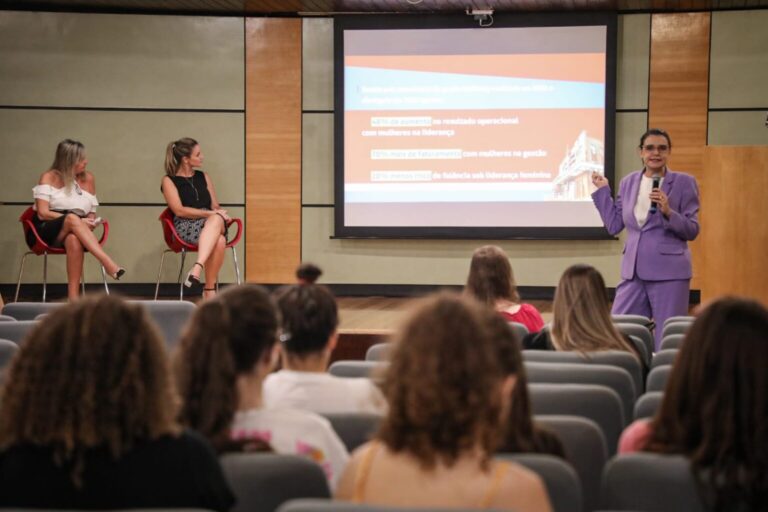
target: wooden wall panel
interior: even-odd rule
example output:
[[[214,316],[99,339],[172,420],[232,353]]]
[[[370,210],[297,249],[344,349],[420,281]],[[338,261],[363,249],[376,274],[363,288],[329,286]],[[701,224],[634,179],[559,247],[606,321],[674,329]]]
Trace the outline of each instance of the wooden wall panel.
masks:
[[[709,47],[711,14],[706,12],[671,14],[653,14],[651,26],[651,50],[649,96],[649,126],[666,129],[673,140],[673,150],[669,162],[669,168],[693,174],[701,184],[704,149],[707,143],[709,58]],[[691,245],[693,257],[694,276],[692,287],[697,289],[702,262],[698,241]],[[703,207],[699,219],[706,230]]]
[[[702,300],[710,300],[726,294],[736,294],[755,298],[768,307],[768,273],[765,269],[765,250],[768,245],[768,223],[764,222],[768,214],[768,204],[765,200],[765,191],[768,187],[768,173],[763,171],[768,168],[768,146],[709,146],[704,152],[703,190],[702,199],[707,205],[707,225],[701,234],[700,251],[704,257],[700,277]]]
[[[246,23],[246,217],[247,224],[246,277],[248,282],[269,283],[293,282],[295,268],[300,263],[301,245],[301,59],[302,25],[300,19],[261,18],[247,18]]]

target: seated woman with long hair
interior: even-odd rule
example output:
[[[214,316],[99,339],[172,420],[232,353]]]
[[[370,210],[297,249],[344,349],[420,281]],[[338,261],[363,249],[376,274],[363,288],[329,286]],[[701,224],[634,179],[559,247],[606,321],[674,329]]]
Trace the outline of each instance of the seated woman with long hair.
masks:
[[[204,438],[182,429],[176,420],[178,404],[164,344],[141,305],[126,302],[113,296],[95,296],[58,308],[46,316],[21,345],[5,380],[0,411],[0,507],[75,509],[197,508],[228,511],[234,501],[212,448]]]
[[[201,170],[204,156],[197,141],[191,138],[186,137],[169,143],[166,150],[165,167],[166,176],[162,178],[161,189],[168,206],[174,215],[174,227],[183,241],[198,246],[197,259],[186,277],[184,284],[188,288],[200,283],[200,274],[205,270],[204,298],[211,298],[217,293],[218,275],[223,263],[226,241],[227,227],[232,222],[226,210],[222,209],[217,199],[212,180],[209,175]]]
[[[692,325],[678,354],[664,393],[663,403],[652,420],[639,420],[629,426],[620,439],[619,453],[639,451],[684,455],[690,460],[692,471],[701,484],[705,503],[714,510],[766,510],[768,500],[768,310],[756,301],[734,298],[724,298],[713,303],[704,309]]]
[[[322,466],[332,486],[350,457],[327,419],[310,412],[290,409],[263,409],[262,404],[262,387],[264,379],[273,369],[277,358],[278,318],[276,307],[264,289],[254,284],[229,288],[217,297],[201,304],[195,312],[181,341],[181,348],[175,361],[178,381],[184,403],[181,414],[182,422],[206,436],[220,452],[266,450],[308,457]]]
[[[469,295],[493,308],[509,322],[516,322],[525,325],[529,332],[536,333],[545,325],[540,313],[533,305],[522,303],[517,289],[512,269],[508,256],[500,247],[489,245],[478,248],[474,251],[471,262],[465,290]]]
[[[337,498],[381,506],[488,508],[529,512],[550,510],[549,500],[538,476],[517,464],[492,460],[493,454],[502,438],[515,376],[509,374],[499,360],[498,351],[489,320],[495,313],[473,300],[448,294],[441,294],[430,299],[416,309],[397,335],[390,364],[384,376],[384,392],[389,404],[389,411],[374,439],[356,451],[339,484]]]
[[[100,223],[100,218],[95,215],[97,206],[95,178],[86,168],[88,162],[84,146],[81,142],[69,139],[65,139],[58,144],[53,162],[50,168],[41,175],[38,185],[33,188],[36,215],[31,219],[39,236],[46,245],[65,248],[69,301],[79,298],[81,277],[83,273],[84,251],[88,251],[98,260],[108,275],[117,280],[125,274],[125,269],[116,264],[100,245],[93,231]],[[35,244],[34,236],[30,231],[27,242],[31,246]]]
[[[631,340],[626,338],[617,330],[612,321],[607,291],[602,275],[594,267],[584,264],[578,264],[570,267],[563,273],[556,289],[553,305],[553,321],[550,329],[545,329],[535,335],[529,335],[523,341],[523,349],[532,349],[587,352],[614,350],[625,351],[635,354],[642,363],[643,358]]]
[[[499,316],[492,316],[490,321],[493,337],[497,344],[498,358],[507,374],[516,376],[516,382],[513,388],[505,432],[497,451],[507,453],[540,453],[565,458],[565,452],[564,447],[557,435],[545,428],[538,425],[533,421],[527,377],[520,348],[521,343],[505,320]]]

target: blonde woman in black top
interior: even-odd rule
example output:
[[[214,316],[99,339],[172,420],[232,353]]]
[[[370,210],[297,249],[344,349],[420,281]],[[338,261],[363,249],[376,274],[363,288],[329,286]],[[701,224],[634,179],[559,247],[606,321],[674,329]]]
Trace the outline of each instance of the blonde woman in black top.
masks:
[[[203,155],[197,141],[190,138],[183,138],[168,144],[166,154],[165,166],[166,176],[162,178],[161,189],[168,205],[175,216],[174,226],[182,240],[198,246],[197,260],[188,273],[184,285],[188,287],[200,283],[200,275],[205,269],[205,285],[203,289],[203,298],[209,298],[215,295],[219,272],[223,262],[226,240],[226,230],[231,221],[226,210],[220,208],[211,179],[208,175],[199,169],[203,162]]]

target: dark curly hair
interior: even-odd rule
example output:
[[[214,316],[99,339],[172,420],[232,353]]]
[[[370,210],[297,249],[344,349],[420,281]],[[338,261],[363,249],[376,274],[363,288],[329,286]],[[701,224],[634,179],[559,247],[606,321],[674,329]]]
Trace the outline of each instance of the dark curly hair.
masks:
[[[502,385],[506,373],[498,359],[496,347],[488,321],[496,313],[472,299],[445,292],[428,299],[416,309],[395,337],[391,362],[384,376],[383,390],[390,407],[377,436],[392,452],[405,452],[415,457],[425,469],[433,468],[440,461],[451,467],[461,456],[480,447],[484,453],[485,465],[500,440],[504,423]]]
[[[258,285],[243,285],[228,288],[213,299],[203,302],[195,312],[182,338],[174,363],[178,385],[183,401],[180,417],[182,423],[206,436],[218,451],[227,451],[232,448],[229,431],[240,401],[236,385],[238,376],[250,373],[259,359],[268,357],[277,340],[278,320],[276,307],[266,291]]]
[[[516,285],[512,268],[507,254],[498,246],[488,245],[480,247],[474,251],[470,265],[470,269],[465,288],[466,292],[476,299],[491,306],[495,304],[497,300],[504,299],[517,303],[521,301]]]
[[[504,318],[497,314],[491,317],[489,326],[492,330],[493,338],[497,344],[498,358],[507,374],[516,376],[516,383],[513,389],[505,433],[498,451],[509,453],[541,453],[565,458],[565,451],[562,443],[555,433],[534,423],[532,415],[531,403],[528,388],[528,383],[521,350],[521,342]]]
[[[287,352],[301,357],[310,354],[322,351],[338,325],[338,310],[335,298],[328,288],[321,285],[308,284],[290,286],[281,290],[276,296],[282,319],[283,345]]]
[[[737,504],[746,505],[748,510],[763,510],[768,502],[768,339],[768,310],[755,301],[735,298],[725,298],[713,303],[702,312],[688,331],[667,384],[662,405],[651,423],[651,434],[645,446],[646,451],[686,455],[689,459],[694,473],[701,484],[705,501],[716,510],[732,509]]]
[[[37,325],[21,346],[10,368],[0,402],[0,447],[5,448],[24,443],[52,448],[55,463],[69,467],[74,485],[81,486],[86,451],[105,446],[116,459],[124,455],[138,442],[181,432],[176,419],[178,404],[164,343],[142,306],[130,303],[114,296],[91,296],[56,309]]]

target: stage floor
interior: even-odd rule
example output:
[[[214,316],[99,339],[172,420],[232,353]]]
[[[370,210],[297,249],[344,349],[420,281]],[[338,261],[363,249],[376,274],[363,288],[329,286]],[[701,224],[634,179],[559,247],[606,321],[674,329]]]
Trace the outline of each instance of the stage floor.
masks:
[[[338,302],[340,314],[340,329],[341,333],[356,334],[362,333],[369,334],[388,334],[398,326],[419,299],[415,298],[373,297],[338,297]],[[548,301],[530,301],[541,312],[545,322],[550,322],[552,317],[552,303]]]

